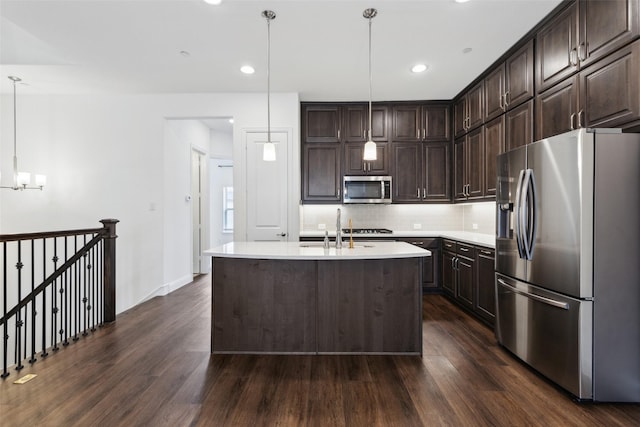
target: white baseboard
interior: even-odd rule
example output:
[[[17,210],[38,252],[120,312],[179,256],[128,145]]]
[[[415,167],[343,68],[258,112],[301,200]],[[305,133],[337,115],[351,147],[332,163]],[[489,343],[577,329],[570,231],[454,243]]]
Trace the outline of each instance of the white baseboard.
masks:
[[[164,296],[172,292],[193,281],[193,275],[189,274],[173,281],[169,283],[163,285],[158,288],[151,293],[140,302],[146,301],[157,296]]]

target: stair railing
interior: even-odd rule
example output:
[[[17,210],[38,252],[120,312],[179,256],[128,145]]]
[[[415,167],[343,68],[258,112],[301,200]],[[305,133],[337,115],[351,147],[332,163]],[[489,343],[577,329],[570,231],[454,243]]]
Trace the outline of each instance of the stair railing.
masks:
[[[116,219],[103,219],[103,228],[6,235],[0,235],[0,259],[1,283],[0,308],[2,315],[0,319],[0,351],[2,359],[2,378],[9,376],[9,367],[14,366],[17,371],[23,370],[25,360],[32,364],[37,361],[37,352],[42,359],[73,341],[77,341],[107,323],[115,321],[115,295],[116,289],[115,260]]]

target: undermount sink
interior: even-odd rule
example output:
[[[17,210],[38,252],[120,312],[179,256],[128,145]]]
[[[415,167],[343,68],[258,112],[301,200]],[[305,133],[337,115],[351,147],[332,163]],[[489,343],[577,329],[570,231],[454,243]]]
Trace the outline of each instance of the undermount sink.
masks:
[[[321,242],[302,242],[304,243],[300,243],[299,247],[304,248],[310,248],[323,247],[325,243]],[[369,244],[354,244],[354,248],[373,248],[374,246],[375,245]],[[347,242],[343,242],[342,247],[342,249],[349,249],[349,245],[348,240]],[[330,247],[335,249],[335,242],[331,242]]]

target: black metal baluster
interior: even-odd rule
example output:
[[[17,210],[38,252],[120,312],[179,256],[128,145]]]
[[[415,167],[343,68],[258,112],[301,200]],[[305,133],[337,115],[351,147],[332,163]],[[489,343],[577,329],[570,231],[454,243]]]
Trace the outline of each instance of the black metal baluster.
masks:
[[[98,261],[100,264],[99,285],[99,289],[98,296],[99,300],[98,305],[100,311],[99,320],[99,325],[102,326],[104,325],[104,238],[100,242],[100,247]]]
[[[91,330],[94,331],[96,330],[96,313],[95,309],[96,299],[96,274],[97,270],[96,265],[96,246],[91,248],[92,263],[92,267],[93,273],[91,276],[91,306],[89,307],[91,314],[92,319],[91,324]]]
[[[83,299],[82,297],[84,319],[83,332],[83,337],[88,335],[87,329],[88,331],[88,317],[87,304],[88,300],[87,293],[87,286],[88,274],[91,267],[90,264],[88,266],[87,261],[88,253],[85,253],[83,257],[84,266],[83,273],[84,278],[83,283]],[[87,236],[85,233],[84,238],[84,246],[87,242]]]
[[[81,260],[78,260],[74,265],[75,269],[74,274],[74,301],[73,305],[74,317],[74,335],[73,340],[76,341],[79,339],[79,322],[80,300],[79,296]],[[78,237],[77,234],[74,238],[74,254],[78,252],[78,243],[77,241]]]
[[[60,330],[63,346],[69,345],[68,338],[69,321],[68,314],[69,307],[68,300],[68,270],[64,271],[64,291],[60,291],[64,294],[63,302],[63,306],[61,324],[64,320],[64,327]],[[68,260],[68,236],[65,236],[64,241],[64,247],[65,261]],[[64,335],[64,340],[62,340],[62,335]]]
[[[48,355],[46,341],[46,320],[47,316],[46,314],[47,310],[46,299],[46,288],[42,292],[42,348],[41,357],[45,357]],[[46,273],[46,238],[42,238],[43,252],[43,259],[42,257],[43,265],[43,283],[47,276]],[[55,283],[51,285],[52,290],[54,286],[55,288]]]
[[[52,326],[51,333],[52,347],[53,351],[59,351],[58,340],[58,314],[60,310],[62,294],[60,294],[60,301],[58,298],[58,283],[60,283],[60,290],[62,290],[62,278],[57,278],[52,285],[52,302],[53,306],[52,311]],[[52,259],[53,263],[53,268],[55,272],[57,269],[57,263],[59,259],[57,252],[57,244],[58,238],[54,236],[54,255]]]
[[[16,319],[15,330],[16,334],[15,343],[15,352],[16,370],[20,370],[24,367],[22,363],[22,329],[23,324],[22,317],[22,308],[16,312]],[[18,299],[19,303],[21,301],[22,289],[22,269],[23,265],[21,261],[22,256],[21,251],[21,241],[17,241],[17,248],[18,262],[16,263],[17,273]]]
[[[7,269],[7,242],[3,242],[3,315],[5,319],[3,326],[3,339],[4,343],[3,350],[3,371],[0,377],[4,378],[8,376],[9,374],[7,370],[8,362],[8,341],[9,337],[8,332],[8,319],[6,318],[7,314]]]
[[[31,357],[28,361],[32,364],[36,362],[35,352],[36,340],[36,317],[37,313],[36,309],[35,286],[35,240],[31,239],[31,303]]]

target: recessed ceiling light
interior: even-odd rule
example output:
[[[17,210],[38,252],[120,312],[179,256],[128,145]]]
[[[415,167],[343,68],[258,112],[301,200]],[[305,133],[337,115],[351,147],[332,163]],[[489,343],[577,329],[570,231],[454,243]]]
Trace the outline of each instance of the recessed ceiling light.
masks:
[[[217,5],[221,4],[222,0],[204,0],[205,3],[213,5]]]
[[[470,53],[473,49],[469,47],[465,48],[461,51],[465,54]]]
[[[415,73],[421,73],[427,70],[428,68],[428,66],[424,64],[415,64],[411,69],[412,72]]]
[[[228,122],[231,124],[235,123],[234,122],[234,120],[235,119],[232,118],[228,119]]]
[[[245,65],[240,68],[240,71],[245,74],[252,74],[256,71],[255,70],[252,66],[246,65]]]

